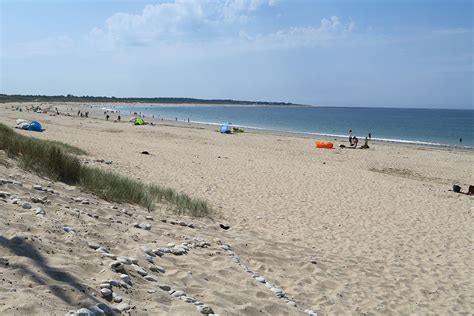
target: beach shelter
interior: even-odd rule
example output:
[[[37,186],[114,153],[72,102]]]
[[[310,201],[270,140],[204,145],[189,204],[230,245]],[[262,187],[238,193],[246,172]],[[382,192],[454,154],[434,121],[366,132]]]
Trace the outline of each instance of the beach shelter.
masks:
[[[232,126],[231,128],[230,123],[223,123],[225,124],[221,125],[220,129],[220,133],[230,134],[232,131]]]
[[[28,130],[32,131],[41,132],[43,131],[43,129],[40,123],[36,121],[34,121],[29,125]]]
[[[134,125],[144,125],[145,123],[145,121],[141,118],[140,117],[135,119]]]

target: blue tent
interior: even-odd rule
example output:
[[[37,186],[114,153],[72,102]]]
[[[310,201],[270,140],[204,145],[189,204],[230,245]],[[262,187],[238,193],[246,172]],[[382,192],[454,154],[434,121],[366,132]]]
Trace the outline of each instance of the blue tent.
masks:
[[[228,134],[232,132],[232,127],[231,129],[230,123],[223,123],[225,124],[221,125],[220,130],[221,133],[224,133]]]
[[[28,130],[32,131],[41,132],[43,131],[43,129],[40,123],[36,121],[34,121],[29,125]]]

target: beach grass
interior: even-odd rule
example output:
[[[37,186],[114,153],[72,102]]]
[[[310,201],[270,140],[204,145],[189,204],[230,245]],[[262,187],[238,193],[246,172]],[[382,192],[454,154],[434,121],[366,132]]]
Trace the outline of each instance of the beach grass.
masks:
[[[180,193],[173,189],[155,185],[148,185],[130,178],[97,168],[82,165],[76,155],[85,153],[82,149],[56,141],[42,140],[22,135],[5,125],[0,123],[0,150],[4,150],[8,156],[19,160],[21,167],[40,175],[72,185],[77,185],[85,191],[92,193],[108,201],[125,202],[140,205],[152,210],[156,202],[161,203],[166,202],[170,204],[174,213],[198,217],[210,216],[211,210],[205,201],[191,197],[184,193]]]

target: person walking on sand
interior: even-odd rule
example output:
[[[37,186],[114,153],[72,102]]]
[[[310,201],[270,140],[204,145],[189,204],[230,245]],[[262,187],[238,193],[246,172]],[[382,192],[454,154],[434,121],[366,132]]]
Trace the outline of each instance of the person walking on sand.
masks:
[[[89,112],[87,110],[85,113],[85,117],[88,118]]]

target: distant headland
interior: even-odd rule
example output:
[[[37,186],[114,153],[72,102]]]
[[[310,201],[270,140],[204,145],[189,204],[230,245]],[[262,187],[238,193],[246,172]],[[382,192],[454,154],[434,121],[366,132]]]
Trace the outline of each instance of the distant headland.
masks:
[[[149,103],[172,104],[192,104],[239,105],[259,105],[282,106],[304,106],[304,105],[287,102],[250,101],[243,100],[221,99],[204,99],[175,97],[124,97],[88,96],[76,96],[71,94],[63,95],[55,95],[51,96],[45,95],[14,95],[0,94],[0,103],[15,102],[97,102],[120,103],[124,102],[129,103]]]

